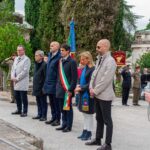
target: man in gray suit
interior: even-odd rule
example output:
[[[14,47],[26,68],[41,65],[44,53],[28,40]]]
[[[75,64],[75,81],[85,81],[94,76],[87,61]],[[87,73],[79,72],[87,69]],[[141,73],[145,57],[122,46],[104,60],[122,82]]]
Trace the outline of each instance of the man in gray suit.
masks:
[[[30,60],[25,54],[25,50],[24,46],[20,45],[17,47],[17,51],[18,57],[15,58],[12,68],[11,73],[11,80],[13,81],[14,85],[14,90],[15,96],[17,107],[17,111],[13,112],[12,114],[16,115],[19,114],[22,116],[20,117],[25,117],[27,116],[28,106],[28,102],[27,93],[29,86],[29,72],[31,64]],[[23,105],[23,110],[22,107],[22,103]]]
[[[101,145],[101,140],[103,137],[104,127],[104,123],[106,126],[106,137],[105,144],[103,145],[99,148],[96,150],[109,150],[113,149],[111,147],[113,128],[113,124],[111,116],[111,103],[115,96],[113,88],[113,81],[116,69],[116,65],[115,61],[111,55],[109,51],[110,47],[110,43],[109,40],[105,39],[101,39],[97,44],[96,51],[97,49],[98,55],[98,59],[96,64],[95,71],[93,72],[90,84],[90,94],[92,98],[93,96],[95,100],[96,118],[97,122],[96,137],[95,139],[91,141],[86,143],[86,145]]]

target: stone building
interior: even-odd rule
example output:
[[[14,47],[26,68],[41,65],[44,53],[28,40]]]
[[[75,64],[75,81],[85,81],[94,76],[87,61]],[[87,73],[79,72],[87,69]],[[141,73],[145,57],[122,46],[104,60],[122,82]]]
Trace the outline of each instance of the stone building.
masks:
[[[25,17],[21,14],[16,12],[13,13],[15,17],[15,24],[19,26],[21,28],[24,38],[26,41],[30,41],[30,33],[33,29],[33,26],[29,24],[29,23],[25,21]]]
[[[135,34],[135,39],[131,46],[132,50],[132,60],[131,60],[133,65],[135,64],[138,59],[140,59],[140,58],[144,53],[149,52],[150,52],[150,30],[140,30],[142,31],[137,31]]]

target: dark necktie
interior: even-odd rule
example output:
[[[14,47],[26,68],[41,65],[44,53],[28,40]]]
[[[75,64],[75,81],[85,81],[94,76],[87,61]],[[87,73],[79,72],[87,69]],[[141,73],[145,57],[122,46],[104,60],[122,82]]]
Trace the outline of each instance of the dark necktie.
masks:
[[[101,64],[102,58],[101,56],[98,63],[98,66]]]
[[[21,57],[18,57],[17,61],[17,65],[20,61],[21,59]]]

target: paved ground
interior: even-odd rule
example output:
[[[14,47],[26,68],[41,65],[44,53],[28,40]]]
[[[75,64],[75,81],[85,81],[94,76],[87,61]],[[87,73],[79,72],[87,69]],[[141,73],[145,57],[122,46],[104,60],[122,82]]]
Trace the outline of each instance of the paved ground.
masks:
[[[23,130],[22,130],[11,124],[0,119],[0,150],[43,150],[43,142],[42,140],[35,137],[28,133]]]
[[[7,121],[28,132],[38,137],[41,137],[44,141],[44,150],[96,150],[97,146],[91,147],[85,146],[83,141],[81,141],[76,138],[80,133],[82,129],[82,119],[83,121],[82,115],[75,107],[74,110],[74,124],[72,132],[68,133],[63,133],[59,131],[56,131],[55,128],[50,126],[51,125],[46,125],[42,122],[32,120],[32,115],[33,117],[36,111],[36,107],[33,105],[29,107],[29,114],[27,118],[22,118],[18,116],[13,116],[12,117],[11,112],[15,110],[16,107],[15,104],[11,104],[7,101],[0,101],[0,119],[6,120]],[[130,107],[125,107],[121,106],[120,99],[118,99],[114,101],[113,106],[113,113],[112,113],[114,124],[113,146],[113,150],[149,150],[150,148],[150,122],[148,122],[147,115],[147,103],[142,101],[140,101],[140,102],[142,106],[138,107],[128,106]],[[0,98],[1,100],[1,96],[0,94]]]

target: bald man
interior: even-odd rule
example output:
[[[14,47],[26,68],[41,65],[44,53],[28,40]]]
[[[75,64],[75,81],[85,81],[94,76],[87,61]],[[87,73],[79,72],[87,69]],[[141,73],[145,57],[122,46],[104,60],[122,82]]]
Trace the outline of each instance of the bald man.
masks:
[[[56,126],[60,125],[60,111],[58,99],[56,97],[56,86],[58,71],[58,64],[61,57],[60,50],[60,44],[56,41],[54,41],[50,43],[50,53],[48,54],[47,69],[46,74],[46,78],[43,89],[43,92],[48,95],[50,103],[51,113],[51,118],[50,120],[45,122],[47,124],[51,124],[52,126]]]
[[[111,116],[111,103],[115,96],[113,88],[113,81],[116,69],[116,65],[115,61],[111,55],[109,51],[110,47],[110,43],[109,40],[105,39],[102,39],[97,43],[96,50],[98,53],[96,65],[95,70],[92,75],[90,85],[90,94],[92,98],[93,96],[95,100],[96,118],[97,122],[96,137],[95,139],[91,141],[86,143],[86,145],[101,145],[101,140],[103,137],[104,127],[104,123],[106,126],[106,137],[105,144],[103,145],[99,148],[96,150],[111,150],[112,135],[113,129],[113,124]]]

